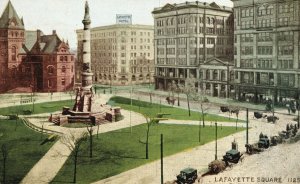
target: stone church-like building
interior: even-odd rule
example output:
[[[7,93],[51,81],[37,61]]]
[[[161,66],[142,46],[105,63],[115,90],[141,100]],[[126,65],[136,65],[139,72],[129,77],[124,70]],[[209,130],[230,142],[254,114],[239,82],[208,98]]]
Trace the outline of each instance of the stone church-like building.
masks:
[[[70,53],[68,43],[61,40],[54,30],[51,35],[44,35],[41,30],[31,31],[26,31],[24,25],[23,18],[19,18],[11,2],[9,1],[0,19],[0,92],[49,92],[64,91],[73,88],[74,82],[74,66],[75,60],[74,55]]]

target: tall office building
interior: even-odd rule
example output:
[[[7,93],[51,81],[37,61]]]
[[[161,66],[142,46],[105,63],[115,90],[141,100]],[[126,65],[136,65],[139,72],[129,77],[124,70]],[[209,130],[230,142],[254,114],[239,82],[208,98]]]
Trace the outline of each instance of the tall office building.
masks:
[[[230,74],[229,70],[233,63],[233,19],[232,8],[221,6],[215,3],[204,3],[196,1],[197,2],[187,2],[179,4],[167,4],[163,7],[155,8],[152,13],[154,18],[155,28],[155,83],[156,89],[168,89],[173,82],[184,84],[186,79],[193,77],[197,79],[195,86],[202,90],[207,94],[214,96],[221,96],[228,97],[228,93],[230,86]]]
[[[277,0],[232,0],[234,5],[235,47],[235,54],[234,56],[235,64],[234,68],[235,72],[235,88],[236,97],[242,100],[247,99],[256,102],[261,102],[274,97],[275,101],[281,101],[286,97],[298,97],[299,84],[300,80],[299,47],[299,34],[300,18],[299,13],[300,1],[290,0],[281,1]]]
[[[153,52],[154,54],[153,43],[153,26],[143,25],[121,24],[117,24],[113,25],[97,27],[91,29],[91,53],[92,71],[94,75],[93,79],[93,83],[111,85],[122,85],[139,84],[153,82],[154,68],[154,59]],[[78,63],[82,63],[81,55],[83,42],[83,30],[77,30],[78,46]],[[76,81],[80,80],[80,73],[76,73]]]

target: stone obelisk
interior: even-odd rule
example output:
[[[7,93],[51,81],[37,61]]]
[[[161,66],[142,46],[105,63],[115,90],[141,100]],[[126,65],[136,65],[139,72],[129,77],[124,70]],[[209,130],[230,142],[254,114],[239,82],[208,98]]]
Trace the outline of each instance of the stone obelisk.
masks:
[[[92,88],[92,80],[93,74],[91,71],[91,64],[90,43],[90,26],[91,22],[89,12],[89,6],[87,1],[86,0],[85,7],[85,11],[84,18],[82,22],[84,26],[83,33],[84,38],[83,41],[83,52],[82,75],[82,81],[81,88],[78,88],[76,92],[76,101],[74,106],[73,111],[86,112],[91,112],[92,102],[93,93]]]

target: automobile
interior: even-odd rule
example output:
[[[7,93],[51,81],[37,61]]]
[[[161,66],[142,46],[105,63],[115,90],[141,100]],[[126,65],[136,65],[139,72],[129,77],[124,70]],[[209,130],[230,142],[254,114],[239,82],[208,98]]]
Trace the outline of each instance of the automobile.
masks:
[[[269,148],[270,144],[269,138],[267,137],[263,137],[259,139],[258,146],[260,148],[265,148],[265,149]]]
[[[198,176],[197,174],[197,170],[193,168],[186,168],[182,170],[181,170],[179,175],[177,175],[177,181],[175,181],[179,184],[190,184],[194,183]]]
[[[223,159],[225,162],[238,163],[238,162],[242,155],[238,150],[232,149],[228,151],[227,151],[225,155],[224,154]]]

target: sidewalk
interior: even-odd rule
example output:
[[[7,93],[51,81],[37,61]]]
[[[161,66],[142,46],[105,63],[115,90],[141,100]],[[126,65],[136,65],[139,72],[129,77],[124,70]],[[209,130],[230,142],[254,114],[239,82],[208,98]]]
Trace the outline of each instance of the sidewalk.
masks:
[[[34,166],[24,178],[21,183],[26,184],[44,184],[51,182],[56,175],[64,164],[72,152],[67,148],[68,147],[59,140],[58,140],[41,159]],[[44,129],[48,129],[62,133],[66,136],[74,135],[76,137],[82,136],[82,133],[87,131],[86,127],[82,128],[68,128],[54,125],[54,124],[47,121],[49,114],[39,114],[39,118],[32,117],[28,118],[29,122],[36,126],[41,128],[43,124]],[[131,117],[132,121],[131,124],[129,120],[130,112],[125,110],[120,111],[124,115],[124,119],[118,122],[112,123],[102,124],[99,129],[99,133],[103,133],[124,128],[141,124],[145,123],[145,118],[140,114],[131,111]],[[93,135],[97,133],[96,128],[98,127],[94,127]],[[41,118],[41,116],[45,116],[45,118]]]
[[[176,176],[183,168],[190,167],[196,168],[202,175],[207,168],[209,163],[214,160],[215,154],[215,142],[213,141],[204,145],[170,156],[164,158],[164,182],[168,181],[172,181],[176,179]],[[94,184],[155,184],[160,183],[160,160],[158,160],[153,162],[125,172],[115,176],[95,182]],[[250,119],[250,126],[252,127],[249,131],[249,143],[253,143],[258,141],[259,134],[262,132],[269,136],[276,135],[278,131],[284,130],[286,125],[288,121],[285,120],[290,120],[290,116],[285,116],[281,115],[281,120],[275,124],[267,123],[263,122],[259,120]],[[245,153],[246,135],[245,131],[244,131],[226,137],[218,140],[218,154],[217,152],[218,159],[221,159],[225,152],[231,149],[231,143],[234,139],[238,144],[238,150]]]

